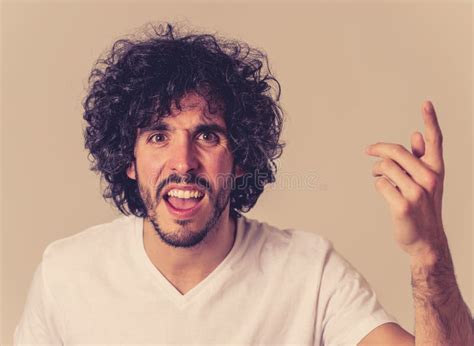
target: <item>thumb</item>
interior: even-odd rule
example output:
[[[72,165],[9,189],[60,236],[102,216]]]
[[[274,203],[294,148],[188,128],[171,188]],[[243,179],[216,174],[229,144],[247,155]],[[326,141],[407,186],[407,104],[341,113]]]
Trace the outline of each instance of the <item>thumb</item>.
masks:
[[[420,132],[416,131],[411,136],[411,144],[412,152],[415,157],[419,158],[425,154],[425,142],[423,138],[423,136]]]

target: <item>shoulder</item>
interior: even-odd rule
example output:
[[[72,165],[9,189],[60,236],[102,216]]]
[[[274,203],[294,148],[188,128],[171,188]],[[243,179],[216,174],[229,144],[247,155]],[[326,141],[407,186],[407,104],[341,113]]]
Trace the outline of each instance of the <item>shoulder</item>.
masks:
[[[246,247],[248,252],[255,258],[260,259],[263,264],[268,263],[272,266],[277,263],[281,266],[288,266],[302,271],[306,270],[314,274],[330,290],[337,289],[339,280],[360,281],[365,280],[355,267],[343,256],[337,251],[331,241],[317,232],[302,229],[288,228],[282,228],[257,220],[247,218],[243,220],[245,226],[244,238],[248,244]]]
[[[132,237],[135,224],[139,219],[133,216],[122,216],[110,222],[93,226],[71,236],[56,240],[48,245],[44,251],[42,260],[45,266],[48,266],[56,263],[62,266],[76,262],[85,261],[89,262],[106,251],[110,251],[115,246],[120,246],[127,238]]]
[[[247,248],[261,254],[262,257],[279,258],[295,262],[304,262],[321,265],[324,263],[325,259],[331,251],[333,247],[331,241],[316,232],[293,228],[283,228],[272,225],[266,222],[248,218],[244,218],[242,221],[245,226],[245,230],[243,238],[248,242]]]
[[[261,221],[249,218],[244,218],[243,222],[245,222],[247,231],[249,230],[253,232],[260,232],[260,236],[268,242],[285,246],[301,246],[308,247],[316,245],[319,246],[331,247],[332,246],[330,241],[316,232],[312,231],[293,228],[281,228],[263,221]]]

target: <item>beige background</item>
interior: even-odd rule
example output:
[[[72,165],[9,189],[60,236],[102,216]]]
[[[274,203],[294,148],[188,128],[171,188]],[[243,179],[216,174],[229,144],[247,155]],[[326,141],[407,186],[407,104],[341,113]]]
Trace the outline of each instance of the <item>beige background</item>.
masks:
[[[118,38],[135,30],[148,21],[181,21],[193,27],[244,40],[268,52],[272,68],[282,85],[282,102],[287,114],[283,138],[289,143],[280,162],[280,181],[266,192],[249,216],[283,227],[294,227],[318,232],[332,240],[336,247],[372,284],[385,308],[398,318],[403,327],[413,333],[413,316],[408,259],[393,241],[388,206],[374,187],[371,169],[375,159],[362,153],[366,145],[379,141],[396,142],[408,146],[411,132],[423,129],[420,107],[423,99],[432,99],[437,109],[445,140],[446,182],[444,204],[444,221],[462,293],[469,306],[473,308],[472,221],[472,6],[469,2],[301,2],[297,3],[237,2],[224,4],[195,1],[167,3],[159,2],[42,1],[18,2],[2,2],[2,100],[2,248],[2,344],[11,343],[13,330],[20,316],[33,272],[46,245],[53,241],[115,217],[115,211],[101,199],[99,178],[89,171],[83,144],[81,103],[89,71],[95,59]]]

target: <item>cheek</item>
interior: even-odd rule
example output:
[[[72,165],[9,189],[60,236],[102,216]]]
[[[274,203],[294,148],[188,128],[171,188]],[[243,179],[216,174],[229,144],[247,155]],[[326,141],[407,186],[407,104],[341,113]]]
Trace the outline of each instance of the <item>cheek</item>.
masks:
[[[163,169],[163,165],[159,161],[153,160],[144,160],[138,163],[138,177],[141,184],[146,186],[158,184],[159,180],[165,178],[161,176]]]
[[[208,178],[214,186],[217,191],[224,188],[227,189],[231,186],[232,172],[232,159],[229,155],[225,155],[214,156],[208,159],[204,164],[206,174]]]
[[[232,168],[233,160],[232,156],[230,152],[226,147],[222,146],[212,153],[208,153],[202,156],[201,160],[202,160],[203,165],[208,172],[212,174],[227,173],[231,172]]]

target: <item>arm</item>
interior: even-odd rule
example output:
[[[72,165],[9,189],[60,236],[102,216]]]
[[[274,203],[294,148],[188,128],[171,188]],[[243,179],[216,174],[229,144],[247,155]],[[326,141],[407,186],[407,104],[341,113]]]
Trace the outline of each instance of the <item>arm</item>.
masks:
[[[442,151],[442,135],[434,109],[431,102],[426,102],[423,108],[426,142],[418,131],[411,136],[412,153],[399,144],[379,143],[367,147],[367,154],[383,158],[374,164],[373,175],[379,177],[374,184],[390,206],[395,237],[400,247],[410,256],[414,305],[415,309],[415,336],[416,344],[425,345],[474,345],[471,313],[462,298],[455,278],[453,265],[441,217],[444,171],[444,163]],[[381,325],[364,338],[361,344],[387,343],[407,342],[406,335],[400,327]]]
[[[455,279],[453,265],[447,246],[442,256],[440,251],[438,255],[431,253],[419,258],[412,258],[411,264],[413,297],[415,309],[415,333],[417,345],[474,345],[472,318],[470,310],[463,300]],[[392,345],[415,345],[415,338],[396,324],[389,323],[380,326],[367,335],[358,345],[373,345],[377,344]]]
[[[474,345],[471,312],[463,300],[456,282],[452,260],[447,246],[417,258],[412,258],[411,264],[413,297],[415,309],[415,332],[417,344],[426,345],[450,344],[455,345]]]

